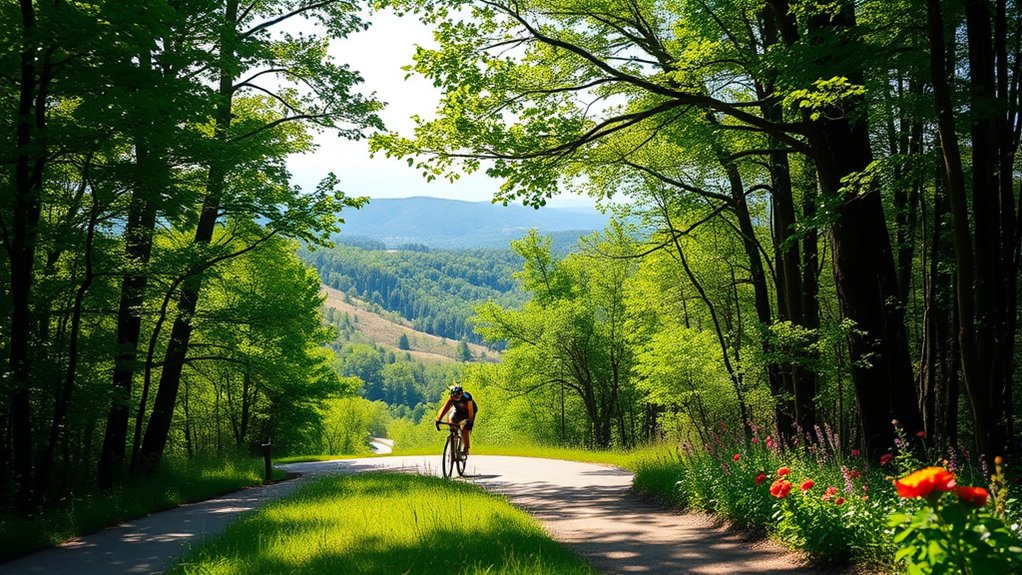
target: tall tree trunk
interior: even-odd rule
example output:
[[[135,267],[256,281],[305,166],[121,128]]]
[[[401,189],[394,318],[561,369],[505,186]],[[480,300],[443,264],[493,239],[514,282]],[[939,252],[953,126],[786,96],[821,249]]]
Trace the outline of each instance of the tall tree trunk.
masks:
[[[760,329],[765,331],[773,322],[768,283],[758,241],[756,237],[743,181],[737,165],[719,146],[715,146],[715,152],[727,175],[734,214],[738,223],[738,231],[749,266],[750,281],[753,286],[754,304]],[[794,390],[785,381],[781,367],[776,361],[769,361],[767,365],[767,374],[769,387],[774,398],[774,415],[779,437],[787,437],[793,428],[792,424],[795,411],[793,403],[789,398],[793,397]],[[763,353],[768,357],[774,355],[773,343],[766,337],[760,337]],[[743,432],[747,437],[752,431],[746,426]],[[710,114],[710,123],[716,125],[716,119]]]
[[[850,101],[845,103],[843,112],[832,111],[826,118],[810,124],[808,136],[818,173],[821,191],[826,197],[840,200],[836,210],[838,218],[831,228],[833,267],[841,314],[855,323],[856,330],[848,336],[858,408],[864,435],[864,447],[874,455],[895,439],[891,421],[896,418],[906,429],[918,431],[922,428],[911,365],[902,304],[900,300],[894,258],[879,189],[873,184],[846,190],[842,181],[846,176],[863,172],[873,161],[865,106]],[[847,6],[832,17],[812,17],[809,22],[812,32],[823,36],[844,32],[856,26],[851,7]],[[843,73],[854,84],[863,84],[863,72],[853,65]],[[833,63],[822,61],[824,67]]]
[[[774,138],[768,138],[771,151],[768,155],[773,219],[772,234],[775,257],[775,289],[777,296],[778,319],[811,329],[818,327],[818,320],[808,319],[799,244],[794,238],[797,221],[788,153],[784,151],[785,145]],[[794,401],[789,407],[799,427],[810,430],[816,423],[815,397],[817,382],[816,373],[793,357],[786,374],[788,381],[784,387],[791,390]],[[776,74],[771,72],[763,82],[756,85],[762,115],[765,119],[778,123],[784,122],[783,111],[775,87]],[[765,4],[761,16],[761,30],[765,49],[781,43],[779,21]],[[790,427],[781,431],[782,438],[794,432]]]
[[[802,248],[802,325],[816,334],[820,326],[819,287],[819,237],[816,230],[811,226],[804,231],[801,244]],[[811,158],[804,158],[803,170],[806,174],[802,197],[802,216],[804,221],[810,221],[816,216],[817,206],[817,179]],[[811,384],[814,396],[816,388],[816,374],[811,370],[803,368],[810,372],[802,385],[807,395]],[[803,429],[811,428],[804,425]]]
[[[952,217],[956,271],[956,292],[962,372],[972,408],[978,452],[989,459],[1009,451],[1010,388],[1012,381],[1014,342],[1014,319],[1006,316],[1015,310],[1015,288],[1017,263],[1013,190],[1002,190],[1001,161],[1013,152],[1006,114],[998,109],[998,69],[1007,72],[997,61],[1002,39],[992,37],[1006,32],[1006,23],[999,22],[992,30],[990,4],[985,0],[968,0],[965,6],[970,81],[972,185],[971,204],[974,225],[970,227],[969,214],[970,199],[956,132],[953,97],[945,73],[945,30],[940,3],[936,0],[928,0],[927,7],[932,79]]]
[[[169,433],[182,372],[192,330],[192,318],[196,309],[203,278],[200,273],[189,276],[183,283],[175,320],[164,359],[159,386],[139,454],[141,469],[148,473],[154,471],[162,457]],[[216,141],[226,144],[232,115],[233,84],[236,72],[234,48],[236,41],[238,14],[238,0],[228,0],[225,8],[223,32],[221,36],[220,74],[214,136]],[[226,183],[227,167],[224,157],[211,157],[206,191],[193,242],[197,245],[208,245],[212,239]]]
[[[121,280],[121,291],[117,320],[117,343],[112,380],[113,386],[110,409],[107,416],[106,429],[98,467],[98,484],[103,489],[111,486],[124,465],[129,419],[132,383],[136,367],[138,344],[141,332],[142,310],[148,279],[145,269],[151,257],[157,212],[155,200],[158,190],[151,184],[152,170],[160,168],[159,161],[152,156],[150,144],[141,137],[135,139],[136,165],[142,177],[136,184],[130,205],[127,223],[124,233],[125,243],[126,268]]]
[[[84,252],[85,268],[82,282],[75,294],[72,311],[69,341],[68,361],[62,384],[58,381],[57,388],[56,401],[50,427],[49,440],[39,460],[37,471],[36,487],[44,497],[50,487],[51,473],[57,446],[62,443],[67,447],[67,416],[75,386],[76,374],[80,358],[79,343],[81,330],[82,308],[85,297],[93,281],[93,249],[96,227],[101,209],[94,194],[89,215]],[[70,460],[65,456],[64,460],[65,466],[64,475]],[[83,173],[83,178],[88,178],[87,173]]]
[[[17,147],[11,212],[12,222],[6,240],[10,263],[10,285],[11,301],[9,367],[12,384],[11,409],[11,424],[14,478],[19,488],[19,507],[23,514],[30,513],[36,498],[33,482],[33,446],[31,393],[33,370],[30,347],[34,327],[31,298],[43,183],[47,154],[46,128],[48,99],[52,72],[51,59],[53,48],[44,48],[38,45],[41,35],[38,29],[33,0],[21,0],[22,44],[20,50],[19,102],[15,141]]]

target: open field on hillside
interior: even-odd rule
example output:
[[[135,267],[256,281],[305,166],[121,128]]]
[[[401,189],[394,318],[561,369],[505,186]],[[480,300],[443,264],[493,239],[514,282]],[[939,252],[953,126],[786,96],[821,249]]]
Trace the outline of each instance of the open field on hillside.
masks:
[[[369,305],[355,298],[349,298],[345,302],[345,293],[322,284],[321,291],[326,298],[324,308],[334,307],[339,313],[346,313],[357,320],[355,327],[356,331],[368,340],[397,353],[408,353],[416,360],[427,362],[451,362],[456,361],[457,342],[415,330],[406,320],[399,318],[390,319],[368,309]],[[499,361],[499,353],[477,344],[469,343],[469,348],[474,361]],[[399,350],[398,343],[402,334],[407,336],[411,350]]]

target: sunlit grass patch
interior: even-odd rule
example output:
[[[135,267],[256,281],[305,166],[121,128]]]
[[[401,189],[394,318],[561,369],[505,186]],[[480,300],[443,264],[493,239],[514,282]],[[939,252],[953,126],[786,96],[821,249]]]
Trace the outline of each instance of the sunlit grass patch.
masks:
[[[172,573],[215,575],[258,573],[349,574],[444,573],[523,575],[544,574],[593,574],[583,561],[548,537],[535,520],[497,496],[470,484],[407,474],[376,473],[323,478],[304,487],[292,496],[269,504],[231,526],[221,537],[186,555]]]
[[[167,460],[155,475],[129,482],[107,493],[78,492],[57,506],[46,509],[30,520],[11,515],[0,514],[0,561],[12,559],[67,540],[77,536],[94,532],[129,519],[172,508],[185,503],[199,501],[262,483],[262,459],[227,458],[202,461]],[[274,479],[281,479],[286,476],[285,472],[274,469]]]
[[[660,447],[652,447],[629,450],[600,450],[580,448],[570,448],[524,444],[512,445],[489,445],[479,442],[473,442],[472,455],[496,455],[530,457],[575,461],[610,465],[632,470],[641,462],[667,453],[666,448]],[[438,441],[434,449],[395,449],[394,455],[439,455],[443,443]]]

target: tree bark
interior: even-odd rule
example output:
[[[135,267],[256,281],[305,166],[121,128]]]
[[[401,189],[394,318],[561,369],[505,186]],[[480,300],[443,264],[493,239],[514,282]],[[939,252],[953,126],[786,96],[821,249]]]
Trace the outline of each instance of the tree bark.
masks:
[[[121,281],[121,292],[117,318],[117,349],[114,361],[112,398],[98,468],[98,482],[101,489],[109,488],[120,473],[125,461],[132,383],[136,367],[138,345],[141,333],[142,308],[148,280],[145,270],[151,257],[157,212],[155,198],[160,191],[150,184],[151,170],[161,167],[151,153],[151,146],[143,137],[136,137],[136,165],[142,175],[133,193],[126,227],[124,231],[127,266]]]
[[[903,304],[900,300],[893,253],[879,190],[874,183],[846,188],[842,180],[847,176],[864,172],[873,161],[865,105],[845,101],[843,113],[832,110],[825,118],[810,124],[808,136],[818,173],[821,191],[825,197],[836,199],[838,220],[831,227],[833,267],[841,314],[855,323],[855,329],[848,337],[858,409],[864,433],[864,448],[874,454],[890,445],[895,436],[891,422],[893,418],[913,433],[922,429],[905,327]],[[834,17],[810,18],[811,32],[823,36],[844,32],[856,25],[850,7],[846,7]],[[863,71],[852,66],[843,73],[853,84],[863,84]]]
[[[39,46],[40,37],[33,0],[20,0],[22,42],[20,54],[19,100],[15,139],[17,146],[11,211],[13,220],[6,239],[10,263],[10,286],[11,300],[9,366],[12,383],[11,410],[11,425],[14,479],[19,489],[19,509],[24,514],[29,514],[37,498],[33,482],[33,434],[31,392],[33,371],[30,341],[34,326],[31,298],[44,174],[47,158],[47,108],[52,70],[51,58],[53,49]]]
[[[150,473],[155,470],[164,452],[171,425],[183,368],[192,330],[192,318],[196,309],[203,278],[201,274],[193,274],[183,282],[175,319],[163,363],[159,386],[138,458],[142,472]],[[215,140],[226,144],[230,125],[235,73],[235,46],[238,18],[238,0],[227,0],[224,17],[224,30],[221,37],[220,75],[214,133]],[[212,239],[226,182],[227,167],[223,157],[210,158],[207,187],[193,242],[199,245],[208,245]]]

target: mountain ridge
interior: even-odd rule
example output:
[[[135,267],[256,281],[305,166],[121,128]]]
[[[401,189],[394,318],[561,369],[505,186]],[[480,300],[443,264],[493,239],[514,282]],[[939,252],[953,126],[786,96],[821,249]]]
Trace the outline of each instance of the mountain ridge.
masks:
[[[368,205],[356,211],[346,211],[343,215],[345,222],[341,227],[340,237],[357,236],[380,240],[390,248],[411,244],[419,244],[434,248],[507,248],[510,240],[520,238],[533,228],[544,234],[576,232],[580,235],[603,229],[609,218],[593,209],[574,207],[559,208],[545,207],[538,210],[520,205],[503,206],[498,204],[436,198],[425,196],[415,196],[407,198],[373,198]]]

